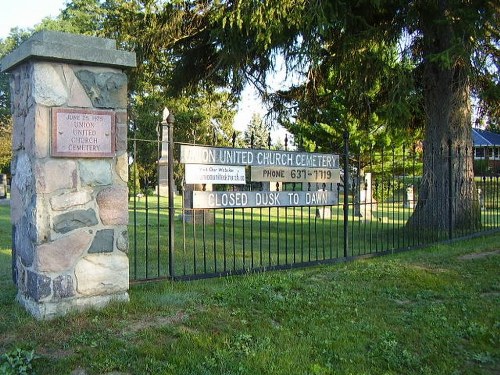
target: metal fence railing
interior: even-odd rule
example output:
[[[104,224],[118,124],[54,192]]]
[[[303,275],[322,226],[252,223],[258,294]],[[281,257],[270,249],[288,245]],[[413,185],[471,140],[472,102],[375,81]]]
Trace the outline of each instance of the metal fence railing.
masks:
[[[161,195],[158,185],[161,175],[159,160],[162,156],[161,141],[130,140],[132,146],[130,178],[130,221],[129,228],[130,250],[130,276],[132,281],[151,280],[166,278],[180,279],[201,278],[259,270],[278,269],[341,261],[353,258],[409,249],[443,241],[471,236],[500,228],[500,175],[481,176],[465,181],[456,180],[452,174],[444,196],[434,200],[424,215],[415,215],[416,210],[430,198],[423,195],[423,153],[415,148],[396,148],[356,155],[350,153],[346,137],[346,146],[340,153],[342,182],[332,184],[319,184],[279,183],[276,189],[290,192],[302,190],[310,191],[329,190],[338,193],[338,204],[326,206],[217,208],[213,209],[192,209],[184,206],[183,194],[187,192],[179,181],[182,175],[181,167],[175,162],[167,164],[176,168],[171,170],[170,200],[167,194]],[[457,163],[472,163],[472,151],[451,149],[443,151],[450,170]],[[464,204],[478,217],[459,226],[454,219]],[[150,171],[134,161],[139,161],[142,146],[153,150]],[[443,225],[429,225],[427,217],[442,215]],[[243,186],[230,186],[225,188],[246,190],[261,189],[257,183]],[[178,155],[178,145],[171,144],[170,157]],[[176,187],[173,180],[174,172],[178,177]],[[463,191],[474,191],[464,198]]]

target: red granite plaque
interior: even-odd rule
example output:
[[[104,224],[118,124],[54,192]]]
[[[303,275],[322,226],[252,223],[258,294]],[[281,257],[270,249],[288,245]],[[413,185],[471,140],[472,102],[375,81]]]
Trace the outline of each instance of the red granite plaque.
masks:
[[[52,132],[51,155],[57,157],[77,157],[81,158],[106,157],[113,157],[115,154],[115,113],[111,111],[79,109],[55,108],[52,111]]]

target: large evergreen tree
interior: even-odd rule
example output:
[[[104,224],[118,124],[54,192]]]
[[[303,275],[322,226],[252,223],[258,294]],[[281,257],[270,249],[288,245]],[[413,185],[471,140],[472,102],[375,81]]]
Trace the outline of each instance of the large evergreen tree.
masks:
[[[500,93],[498,79],[499,57],[498,4],[490,0],[362,0],[354,2],[335,2],[328,0],[235,0],[179,1],[111,0],[75,0],[67,5],[66,19],[82,17],[83,24],[98,22],[99,35],[117,38],[122,47],[136,50],[140,66],[131,73],[132,100],[154,94],[163,101],[174,93],[181,93],[186,99],[205,91],[207,100],[222,87],[232,89],[226,98],[229,109],[246,82],[254,84],[273,105],[282,124],[311,147],[331,149],[344,129],[368,142],[370,147],[394,142],[421,128],[424,135],[425,156],[423,181],[414,220],[434,228],[442,228],[453,220],[453,227],[477,225],[478,216],[474,206],[474,193],[471,163],[462,160],[452,163],[452,171],[448,170],[447,151],[450,144],[453,152],[471,150],[471,94],[478,98],[480,112],[493,125],[498,123]],[[266,87],[266,75],[273,71],[278,53],[284,56],[288,70],[304,76],[303,84],[272,93]],[[457,182],[453,188],[459,199],[450,211],[444,200],[449,190],[451,174]],[[93,19],[77,9],[90,9],[99,5],[99,17]]]
[[[478,205],[475,201],[475,190],[473,180],[471,118],[471,108],[470,101],[472,78],[472,59],[480,27],[487,27],[487,13],[492,11],[486,2],[459,2],[443,1],[416,2],[413,9],[417,16],[413,24],[415,28],[415,48],[419,48],[420,70],[424,102],[425,125],[424,148],[424,170],[418,203],[412,221],[419,223],[429,223],[433,228],[462,227],[474,227],[479,225]],[[459,196],[452,202],[452,198],[445,199],[450,193]]]
[[[452,163],[452,171],[448,170],[447,151],[450,145],[454,153],[467,150],[471,156],[471,116],[470,97],[473,92],[479,99],[483,112],[493,120],[498,116],[499,93],[498,88],[498,6],[494,1],[478,0],[429,0],[405,1],[399,0],[343,2],[296,0],[249,1],[204,2],[204,11],[188,12],[202,27],[172,46],[181,56],[175,61],[176,83],[183,87],[193,87],[199,81],[230,84],[238,90],[245,81],[257,82],[262,87],[266,74],[272,69],[276,52],[283,54],[289,69],[303,72],[306,80],[303,85],[266,96],[274,98],[280,110],[284,109],[297,116],[296,120],[285,124],[292,132],[299,133],[306,129],[306,135],[319,143],[326,133],[332,135],[340,129],[363,128],[370,134],[378,125],[394,133],[398,127],[423,127],[425,154],[423,180],[414,219],[433,228],[445,228],[451,221],[452,227],[478,225],[478,214],[474,207],[474,196],[472,163],[456,157]],[[446,198],[450,184],[450,174],[456,182],[453,189],[458,198],[450,211]],[[325,109],[335,114],[326,123]]]

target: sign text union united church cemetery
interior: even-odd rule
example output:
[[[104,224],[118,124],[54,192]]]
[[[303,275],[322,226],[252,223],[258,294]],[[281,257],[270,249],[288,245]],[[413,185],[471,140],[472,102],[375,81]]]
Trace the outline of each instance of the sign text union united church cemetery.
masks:
[[[186,184],[226,184],[237,185],[246,184],[245,167],[249,166],[251,182],[276,182],[332,184],[340,182],[339,155],[328,154],[282,151],[226,148],[182,145],[180,162],[186,164]],[[304,206],[324,206],[337,204],[338,200],[337,192],[324,189],[317,191],[193,191],[193,209],[214,208]]]

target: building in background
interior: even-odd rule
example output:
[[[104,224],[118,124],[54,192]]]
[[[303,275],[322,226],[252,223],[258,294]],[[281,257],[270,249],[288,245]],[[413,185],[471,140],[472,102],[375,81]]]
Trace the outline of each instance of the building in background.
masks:
[[[496,174],[500,173],[500,134],[489,131],[476,128],[472,129],[474,156],[474,169],[476,175],[480,175],[493,173]]]

